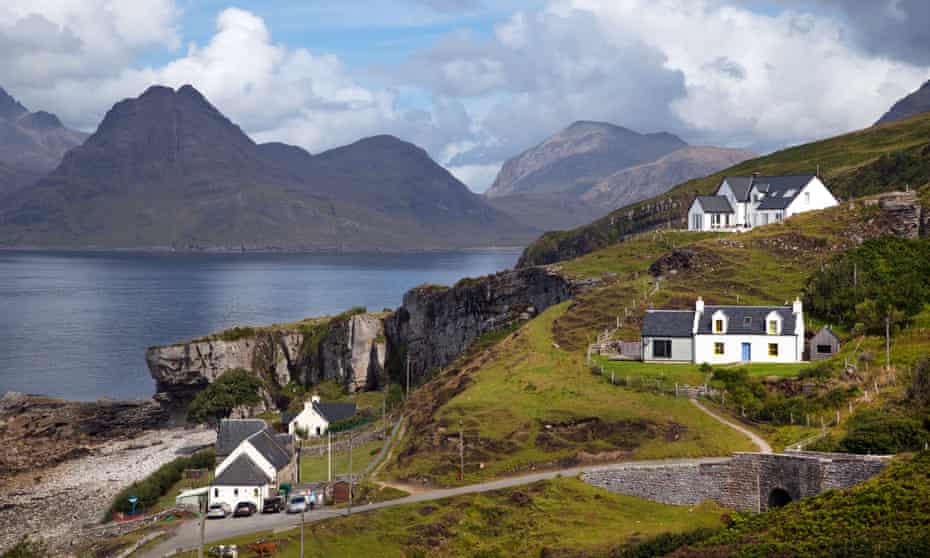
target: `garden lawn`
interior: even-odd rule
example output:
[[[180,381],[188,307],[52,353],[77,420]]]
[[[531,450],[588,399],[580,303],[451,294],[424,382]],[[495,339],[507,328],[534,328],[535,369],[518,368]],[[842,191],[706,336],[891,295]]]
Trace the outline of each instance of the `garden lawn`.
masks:
[[[602,555],[619,546],[664,532],[680,532],[702,527],[721,526],[721,509],[711,504],[688,507],[671,506],[609,493],[572,478],[561,478],[488,493],[467,495],[429,502],[404,505],[325,521],[305,527],[305,557],[334,558],[368,556],[407,558],[411,556],[438,557],[500,557]],[[297,558],[299,554],[299,530],[236,538],[223,543],[243,545],[259,540],[274,539],[286,541],[283,550],[275,555],[284,558]]]
[[[328,471],[327,456],[317,457],[301,456],[300,467],[300,477],[302,482],[311,482],[327,480]],[[352,469],[354,474],[362,474],[366,468],[377,456],[383,445],[383,441],[376,440],[354,448],[352,454]],[[349,471],[349,455],[347,451],[335,453],[333,475],[347,475]]]

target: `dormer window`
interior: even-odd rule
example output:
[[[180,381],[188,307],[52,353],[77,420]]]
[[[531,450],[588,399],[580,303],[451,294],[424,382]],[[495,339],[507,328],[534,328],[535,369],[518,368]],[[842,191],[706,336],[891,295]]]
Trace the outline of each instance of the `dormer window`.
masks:
[[[778,333],[778,321],[776,320],[769,320],[768,323],[768,334],[773,335],[777,335]]]
[[[723,333],[724,329],[724,321],[721,319],[718,319],[714,320],[714,332],[717,333]]]
[[[743,325],[746,329],[747,328],[751,327],[752,323],[752,317],[750,316],[746,316],[743,321]]]

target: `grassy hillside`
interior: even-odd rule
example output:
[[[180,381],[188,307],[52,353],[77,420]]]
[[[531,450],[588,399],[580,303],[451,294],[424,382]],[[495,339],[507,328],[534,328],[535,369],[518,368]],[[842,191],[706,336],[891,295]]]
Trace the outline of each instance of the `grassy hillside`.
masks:
[[[671,553],[674,558],[702,558],[721,557],[748,558],[778,556],[785,557],[930,556],[930,453],[924,451],[912,459],[894,463],[879,477],[851,489],[831,491],[818,497],[797,502],[778,510],[751,516],[738,516],[733,524],[702,543]]]
[[[539,265],[572,259],[620,241],[632,234],[662,227],[684,227],[687,211],[695,195],[712,193],[725,175],[811,173],[819,169],[821,177],[838,198],[847,199],[903,188],[908,184],[914,187],[930,182],[930,112],[905,120],[787,149],[765,156],[749,160],[707,177],[682,183],[663,195],[615,210],[611,214],[588,225],[568,231],[549,232],[527,247],[518,265]]]
[[[657,392],[656,383],[673,392],[675,382],[693,384],[711,381],[710,371],[686,365],[609,363],[596,375],[585,363],[586,348],[600,332],[615,326],[619,315],[621,327],[610,334],[615,339],[637,340],[642,316],[647,307],[691,308],[699,294],[710,304],[782,304],[800,295],[809,276],[824,262],[865,239],[889,234],[895,224],[887,213],[868,199],[820,212],[812,212],[740,235],[654,231],[563,264],[562,271],[575,279],[596,279],[596,285],[566,303],[550,309],[493,347],[466,355],[414,394],[408,405],[409,427],[398,452],[386,468],[386,475],[402,480],[425,480],[442,485],[457,484],[459,421],[465,434],[466,483],[540,467],[608,460],[720,455],[753,448],[743,436],[710,420],[685,400]],[[860,405],[861,386],[873,381],[890,383],[866,364],[854,377],[843,376],[842,359],[861,360],[866,347],[874,351],[869,358],[876,360],[881,339],[868,336],[848,339],[842,356],[829,362],[818,378],[799,380],[798,376],[811,374],[806,366],[751,366],[740,390],[750,391],[730,407],[764,423],[755,425],[779,448],[811,435],[813,430],[789,424],[785,410],[802,410],[831,422],[841,410],[840,434],[851,402]],[[930,331],[917,325],[896,335],[892,360],[904,373],[930,345]],[[873,398],[868,405],[881,405],[883,400]]]
[[[323,522],[305,527],[306,556],[331,558],[369,556],[408,558],[417,557],[603,556],[611,548],[666,532],[678,532],[700,528],[712,528],[721,526],[721,510],[713,505],[706,504],[690,508],[664,505],[609,493],[589,486],[576,479],[564,478],[490,493],[461,496],[427,503],[405,505]],[[273,539],[282,542],[283,551],[275,556],[294,558],[299,557],[299,532],[295,530],[282,533],[243,537],[224,542],[243,545],[260,540]]]

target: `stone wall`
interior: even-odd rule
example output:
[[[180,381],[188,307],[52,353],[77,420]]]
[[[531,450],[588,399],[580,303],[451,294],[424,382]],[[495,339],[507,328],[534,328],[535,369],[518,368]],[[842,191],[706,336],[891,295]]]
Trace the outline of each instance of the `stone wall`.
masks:
[[[646,465],[626,464],[582,474],[582,481],[618,493],[639,497],[666,504],[692,505],[709,500],[740,511],[764,511],[769,509],[770,499],[774,491],[785,491],[792,501],[816,495],[828,489],[851,487],[880,473],[887,464],[887,459],[882,457],[808,452],[788,452],[779,454],[737,453],[731,458],[715,460],[699,460],[673,465]]]

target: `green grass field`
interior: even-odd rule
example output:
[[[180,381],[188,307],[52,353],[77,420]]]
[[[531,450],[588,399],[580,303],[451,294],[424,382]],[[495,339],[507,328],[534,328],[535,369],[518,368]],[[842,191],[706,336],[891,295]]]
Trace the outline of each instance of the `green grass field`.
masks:
[[[300,477],[302,482],[310,482],[327,480],[328,470],[327,456],[315,457],[302,456],[300,464]],[[360,475],[377,456],[383,445],[382,441],[377,440],[362,445],[353,449],[352,456],[352,472]],[[334,465],[333,476],[345,475],[349,474],[349,457],[348,452],[334,453]]]
[[[589,486],[574,478],[564,478],[488,493],[462,496],[418,504],[410,504],[322,522],[305,527],[305,556],[334,558],[368,556],[407,558],[413,556],[436,557],[500,557],[606,555],[614,548],[661,533],[720,526],[722,509],[710,504],[688,507],[669,506],[613,494]],[[243,545],[260,540],[276,539],[285,543],[277,557],[297,558],[299,554],[299,531],[272,534],[268,533],[231,539],[223,543]]]
[[[466,437],[466,484],[528,470],[536,466],[576,463],[580,455],[640,459],[728,455],[734,451],[755,449],[745,437],[708,417],[686,400],[614,387],[585,367],[583,355],[554,347],[551,331],[553,322],[570,307],[564,303],[545,312],[491,350],[491,357],[469,375],[468,387],[441,406],[423,427],[427,433],[438,427],[449,433],[448,443],[436,446],[413,424],[386,474],[396,478],[426,477],[441,485],[463,484],[455,477],[458,469],[458,426],[461,419]],[[442,397],[431,390],[421,390],[416,397]],[[441,386],[442,376],[434,382]]]

